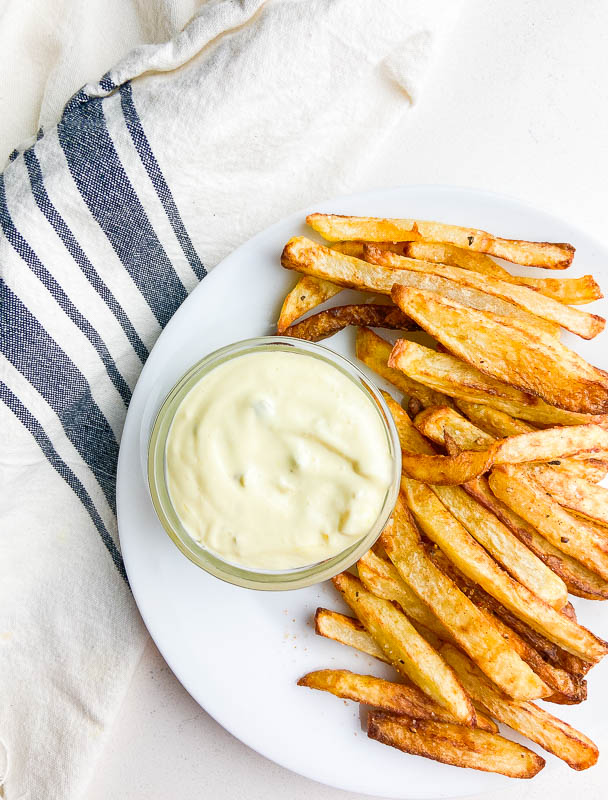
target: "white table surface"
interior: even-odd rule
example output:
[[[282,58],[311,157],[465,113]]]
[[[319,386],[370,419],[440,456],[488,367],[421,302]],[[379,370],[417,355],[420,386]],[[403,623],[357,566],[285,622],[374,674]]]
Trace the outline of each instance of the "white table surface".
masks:
[[[608,26],[608,4],[603,0],[466,0],[459,20],[439,57],[419,104],[404,119],[399,129],[387,139],[379,160],[362,176],[356,190],[407,183],[438,183],[477,187],[514,195],[568,219],[608,242],[608,50],[605,37]],[[151,641],[140,663],[106,747],[96,767],[86,800],[192,800],[203,797],[212,800],[284,800],[341,800],[358,797],[311,782],[269,762],[225,732],[183,691]],[[608,783],[608,753],[589,772],[556,777],[553,785],[516,782],[499,796],[505,800],[581,798],[604,800]]]

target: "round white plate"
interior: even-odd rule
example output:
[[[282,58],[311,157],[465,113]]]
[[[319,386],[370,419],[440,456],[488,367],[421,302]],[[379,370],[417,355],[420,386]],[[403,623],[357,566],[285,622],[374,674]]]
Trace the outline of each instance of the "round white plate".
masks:
[[[448,798],[506,787],[508,778],[456,768],[408,755],[367,739],[364,728],[365,716],[354,703],[296,686],[299,676],[318,668],[344,668],[385,677],[390,671],[379,662],[314,634],[311,621],[318,605],[343,610],[331,583],[291,592],[268,593],[244,590],[223,583],[194,566],[175,547],[158,522],[148,493],[145,468],[147,441],[154,416],[169,389],[192,364],[214,349],[243,338],[272,334],[283,297],[297,277],[279,266],[282,245],[293,235],[307,233],[303,211],[255,236],[219,264],[179,309],[159,339],[141,375],[131,403],[123,435],[118,470],[118,517],[122,552],[135,599],[153,639],[184,688],[227,730],[269,759],[312,779],[350,791],[395,798]],[[578,248],[574,265],[567,273],[528,269],[528,274],[570,277],[592,272],[608,287],[608,252],[572,226],[511,199],[471,190],[435,187],[402,187],[323,202],[308,210],[347,214],[421,218],[479,227],[509,238],[572,242]],[[577,707],[551,706],[550,710],[579,727],[601,745],[608,743],[608,716],[602,712],[608,702],[608,670],[600,664],[589,677],[590,701]],[[600,603],[575,601],[582,622],[600,634],[608,635],[608,615]],[[606,335],[591,343],[569,336],[564,339],[598,366],[608,367]],[[353,331],[346,330],[323,343],[353,359]],[[547,754],[547,767],[534,781],[539,782],[549,770],[569,768]],[[593,308],[606,314],[608,304],[599,300]],[[355,293],[348,292],[335,298],[336,305]]]

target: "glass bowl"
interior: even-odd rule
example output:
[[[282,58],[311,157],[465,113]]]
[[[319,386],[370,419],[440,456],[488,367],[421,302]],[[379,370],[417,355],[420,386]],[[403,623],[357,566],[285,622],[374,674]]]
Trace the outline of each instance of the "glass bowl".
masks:
[[[160,408],[151,433],[148,451],[148,481],[153,504],[163,527],[182,553],[203,570],[225,581],[242,587],[263,590],[285,590],[302,588],[330,578],[352,566],[377,540],[393,512],[399,490],[401,471],[401,453],[397,431],[392,417],[380,392],[357,367],[345,358],[318,344],[289,337],[269,336],[240,341],[222,348],[205,357],[191,368],[175,385]],[[251,353],[276,350],[318,358],[342,372],[371,400],[381,420],[392,460],[392,476],[379,515],[367,534],[336,555],[318,563],[286,570],[264,570],[247,568],[227,561],[192,538],[182,524],[172,504],[166,480],[166,447],[168,435],[175,415],[186,394],[210,371],[229,360]]]

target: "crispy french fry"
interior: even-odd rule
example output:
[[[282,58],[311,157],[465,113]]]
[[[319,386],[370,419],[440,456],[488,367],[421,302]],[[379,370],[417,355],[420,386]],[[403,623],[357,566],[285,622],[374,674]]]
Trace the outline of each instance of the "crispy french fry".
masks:
[[[456,404],[459,410],[469,418],[474,425],[496,438],[502,438],[532,432],[534,428],[521,420],[515,418],[504,412],[487,405],[469,402],[465,400],[456,400]],[[582,461],[576,457],[572,459],[561,459],[561,463],[557,466],[559,470],[580,478],[596,483],[602,480],[608,472],[608,463],[597,459],[590,459]],[[597,422],[602,422],[601,416]]]
[[[496,689],[465,655],[450,645],[444,645],[441,650],[441,654],[454,669],[477,705],[500,721],[527,737],[551,753],[562,759],[573,769],[582,770],[594,765],[597,761],[599,752],[595,744],[587,737],[566,723],[548,713],[533,703],[514,701]]]
[[[607,489],[584,480],[558,471],[550,467],[530,467],[531,473],[538,484],[564,507],[576,512],[589,520],[598,522],[603,525],[608,525],[608,493]]]
[[[497,498],[491,491],[485,476],[465,484],[463,488],[479,502],[491,511],[540,559],[554,572],[563,579],[570,593],[588,599],[603,600],[608,599],[608,583],[575,559],[555,547],[541,535],[527,522]]]
[[[516,778],[532,778],[544,767],[544,759],[523,746],[502,737],[477,728],[473,729],[449,723],[426,720],[418,720],[372,711],[368,716],[368,737],[407,753],[432,759],[443,763],[497,773]]]
[[[486,450],[496,441],[495,437],[478,428],[452,408],[441,406],[427,408],[419,413],[414,420],[415,427],[426,437],[438,445],[445,446],[445,431],[461,450]]]
[[[415,380],[409,378],[398,370],[389,368],[387,364],[392,348],[390,344],[368,328],[360,328],[357,333],[356,340],[356,355],[363,363],[406,395],[410,397],[414,397],[425,407],[433,405],[452,402],[442,394]]]
[[[475,500],[460,487],[454,486],[436,486],[432,489],[446,508],[476,540],[508,573],[542,600],[560,611],[567,602],[567,588],[563,581],[554,573],[527,548],[489,511]]]
[[[351,325],[377,327],[401,330],[413,330],[419,327],[409,319],[395,305],[365,304],[354,304],[327,309],[294,324],[283,331],[284,335],[316,342],[329,337]]]
[[[384,662],[389,663],[388,657],[371,636],[360,621],[337,612],[322,608],[318,608],[315,614],[315,632],[319,635],[339,642],[345,645],[350,646]]]
[[[576,425],[594,422],[605,423],[608,417],[576,413],[548,405],[541,399],[492,378],[450,354],[435,351],[411,341],[402,339],[397,342],[390,355],[391,371],[433,389],[437,394],[456,398],[458,402],[464,400],[497,408],[513,416],[539,424],[554,425]],[[442,405],[441,401],[423,405]]]
[[[602,297],[601,289],[590,274],[579,278],[562,279],[548,278],[534,278],[512,275],[488,256],[444,243],[432,242],[403,242],[398,250],[386,245],[391,243],[377,243],[380,249],[392,250],[408,257],[472,270],[481,274],[490,275],[512,283],[529,287],[544,295],[562,303],[573,305],[586,304]],[[363,256],[363,243],[359,242],[358,258]]]
[[[312,309],[339,293],[344,287],[320,279],[313,276],[303,276],[298,281],[296,285],[286,296],[282,306],[277,325],[277,332],[281,334],[296,320]]]
[[[389,295],[394,284],[438,293],[462,305],[498,316],[517,320],[528,327],[532,326],[553,337],[559,335],[559,325],[552,321],[544,319],[508,301],[477,288],[447,278],[429,271],[439,272],[441,268],[437,265],[405,259],[397,268],[375,265],[324,246],[303,237],[294,237],[285,246],[281,259],[282,266],[349,288]]]
[[[536,484],[532,473],[520,466],[516,469],[509,465],[494,468],[489,478],[489,484],[492,491],[499,499],[533,526],[556,547],[576,559],[605,580],[608,580],[608,537],[591,524],[574,518],[555,500]]]
[[[608,374],[592,366],[577,354],[558,342],[554,337],[522,325],[514,318],[498,321],[488,314],[439,297],[436,293],[395,285],[391,295],[397,305],[451,352],[486,374],[540,397],[549,403],[570,411],[597,414],[608,412]],[[475,330],[475,336],[470,335],[471,330]]]
[[[417,262],[389,251],[384,251],[373,245],[366,245],[364,249],[364,257],[369,263],[395,269],[419,269],[427,274],[435,275],[449,280],[461,285],[487,293],[518,306],[531,314],[554,323],[586,339],[592,339],[605,328],[605,320],[597,315],[578,310],[547,297],[525,286],[519,286],[489,275],[481,275],[470,270],[429,262]]]
[[[297,681],[298,685],[331,693],[338,697],[361,703],[399,715],[404,715],[418,719],[426,719],[457,723],[452,714],[429,698],[417,687],[412,684],[395,683],[372,676],[358,674],[345,670],[324,669],[308,673]],[[482,712],[478,716],[477,727],[497,734],[498,728],[491,719]]]
[[[362,241],[352,240],[344,240],[346,241],[337,242],[331,245],[331,249],[344,254],[358,258],[363,259],[364,248],[366,243]],[[387,242],[378,243],[382,250],[388,250],[403,255],[407,242]]]
[[[391,603],[368,592],[360,581],[348,573],[343,573],[333,578],[333,583],[399,672],[411,680],[438,704],[450,711],[459,722],[468,725],[475,725],[475,714],[471,702],[451,671],[436,652],[416,630],[404,615]]]
[[[550,691],[544,683],[506,642],[487,616],[468,599],[430,560],[422,547],[418,530],[403,503],[399,499],[394,513],[392,526],[382,534],[382,541],[387,553],[402,578],[431,610],[458,643],[493,681],[512,697],[532,699],[548,695]]]
[[[382,392],[383,396],[395,423],[399,437],[401,448],[407,451],[416,453],[433,454],[435,450],[420,432],[416,428],[406,412],[388,393]]]
[[[608,645],[590,632],[550,606],[508,575],[469,534],[466,530],[447,510],[429,487],[403,476],[402,486],[407,504],[425,534],[441,548],[446,555],[466,576],[475,581],[520,619],[569,652],[591,662],[599,660],[608,650]]]
[[[562,269],[569,266],[574,256],[574,246],[565,243],[530,242],[522,240],[512,240],[499,238],[481,230],[428,221],[409,219],[386,219],[370,217],[357,217],[314,213],[307,217],[307,223],[317,232],[330,241],[349,240],[358,240],[374,242],[420,240],[450,243],[474,252],[487,253],[522,265],[537,266],[554,269]]]

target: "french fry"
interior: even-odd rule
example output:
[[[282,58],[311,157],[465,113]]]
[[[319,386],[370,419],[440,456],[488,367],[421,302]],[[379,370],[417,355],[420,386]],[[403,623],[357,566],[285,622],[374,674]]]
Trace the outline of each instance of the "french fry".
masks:
[[[346,572],[333,578],[333,583],[370,633],[386,654],[395,668],[411,680],[438,704],[450,711],[460,723],[474,726],[476,718],[471,702],[451,671],[438,654],[415,629],[404,615],[390,602],[377,597],[366,590],[358,579]]]
[[[574,248],[571,244],[563,243],[532,242],[499,238],[481,230],[428,221],[409,219],[391,219],[345,216],[315,213],[308,216],[306,222],[328,241],[357,240],[376,242],[419,240],[450,243],[474,252],[487,253],[522,265],[558,269],[569,267],[574,255]]]
[[[519,419],[515,419],[506,413],[487,405],[469,402],[465,400],[456,400],[457,407],[476,426],[497,439],[534,431],[533,427]],[[608,463],[597,459],[589,459],[584,461],[575,458],[571,459],[561,459],[561,463],[556,467],[569,474],[596,483],[602,480],[608,472]],[[602,422],[601,416],[597,422]]]
[[[549,695],[551,691],[543,682],[507,643],[485,614],[470,601],[429,559],[422,546],[417,528],[403,503],[399,499],[393,517],[393,525],[382,534],[382,542],[388,555],[402,578],[431,610],[458,643],[493,681],[511,696],[523,699],[533,699]]]
[[[429,271],[440,272],[440,266],[406,259],[396,268],[375,265],[324,246],[303,237],[294,237],[286,244],[281,257],[282,266],[346,287],[390,296],[394,284],[438,293],[462,305],[505,318],[518,320],[523,324],[534,327],[553,337],[559,335],[559,324],[533,314],[519,306],[483,290],[447,278]]]
[[[372,676],[358,674],[345,670],[324,669],[309,673],[298,680],[297,685],[328,692],[338,697],[361,703],[399,715],[404,715],[415,718],[457,723],[454,717],[445,709],[426,696],[422,691],[412,684],[395,683]],[[498,726],[482,712],[478,716],[477,727],[494,733],[498,733]]]
[[[362,241],[352,240],[344,240],[346,241],[337,242],[331,245],[331,249],[344,254],[358,258],[363,259],[364,248],[366,243]],[[386,241],[378,244],[381,249],[391,251],[403,255],[407,242],[390,242]]]
[[[592,366],[577,354],[558,342],[554,337],[522,325],[514,318],[498,321],[488,314],[439,297],[436,293],[395,285],[391,295],[397,305],[451,352],[484,373],[542,398],[548,403],[571,411],[595,414],[608,412],[608,374]],[[475,336],[470,335],[471,330],[475,330]]]
[[[548,278],[534,278],[512,275],[488,256],[444,243],[415,241],[401,243],[400,249],[395,249],[384,243],[377,243],[380,249],[392,250],[410,258],[435,262],[471,270],[481,274],[490,275],[512,283],[529,287],[548,297],[565,304],[576,305],[589,303],[603,296],[599,286],[590,274],[579,278],[562,279]],[[359,242],[359,257],[363,256],[363,243]]]
[[[395,423],[402,449],[410,452],[428,454],[434,454],[435,450],[420,432],[416,428],[406,412],[389,394],[383,391],[382,394]]]
[[[299,279],[295,286],[286,296],[282,306],[277,325],[277,332],[281,334],[296,320],[313,308],[319,305],[342,291],[343,287],[317,278],[313,276],[304,276]]]
[[[575,558],[602,578],[608,581],[608,537],[591,524],[574,518],[555,500],[535,483],[533,474],[520,467],[516,469],[509,465],[494,468],[489,478],[489,484],[492,491],[499,499],[538,530],[546,539],[563,552]]]
[[[364,257],[369,263],[395,269],[419,269],[427,274],[435,275],[449,280],[461,285],[487,293],[518,306],[531,314],[554,323],[586,339],[592,339],[605,328],[605,320],[597,315],[578,310],[547,297],[525,286],[519,286],[489,275],[481,275],[470,270],[429,262],[417,262],[389,251],[384,251],[373,245],[369,245],[364,248]]]
[[[500,721],[522,734],[567,763],[573,769],[582,770],[593,766],[597,761],[599,752],[595,744],[587,737],[566,723],[548,713],[533,703],[514,701],[496,689],[465,655],[449,645],[444,645],[441,650],[441,654],[454,669],[474,700],[475,704]]]
[[[426,437],[436,444],[445,447],[445,436],[447,430],[450,439],[456,443],[461,450],[486,450],[495,442],[496,438],[477,427],[452,408],[441,406],[427,408],[420,412],[414,420],[415,427]]]
[[[350,325],[378,327],[401,330],[413,330],[419,327],[409,319],[395,305],[365,304],[354,304],[327,309],[292,325],[283,331],[284,335],[316,342],[329,337]]]
[[[410,397],[414,397],[425,407],[432,405],[448,403],[452,402],[442,394],[415,380],[411,379],[398,370],[389,368],[387,364],[392,348],[391,344],[379,336],[368,328],[360,328],[357,333],[356,340],[356,355],[363,363],[406,395]]]
[[[496,563],[447,510],[428,486],[403,476],[402,486],[407,504],[424,532],[466,576],[477,583],[519,618],[567,651],[588,661],[595,662],[608,652],[608,645],[590,632],[550,606],[512,578],[503,570]]]
[[[367,631],[360,621],[337,612],[322,608],[318,608],[315,614],[315,632],[319,635],[334,640],[363,652],[386,663],[390,663],[387,656]]]
[[[479,502],[491,511],[540,559],[554,572],[562,578],[571,594],[589,599],[602,600],[608,599],[608,583],[578,561],[555,547],[541,535],[527,522],[497,498],[490,489],[487,479],[483,477],[466,483],[463,488]]]
[[[539,398],[485,375],[474,367],[447,353],[440,353],[411,341],[399,339],[390,355],[391,370],[434,390],[437,394],[475,403],[492,406],[513,416],[539,424],[552,425],[578,425],[592,422],[605,423],[608,418],[604,416],[591,415],[572,412],[549,405]],[[442,405],[441,401],[423,405]]]
[[[530,467],[531,473],[538,484],[564,507],[581,515],[589,520],[597,522],[603,525],[608,525],[608,490],[604,488],[579,478],[559,472],[551,467],[539,467]]]
[[[432,759],[443,763],[497,773],[516,778],[533,778],[544,766],[544,759],[523,746],[502,737],[479,729],[473,729],[449,723],[426,720],[418,720],[377,712],[371,712],[368,716],[368,737],[407,753]]]
[[[433,491],[448,510],[475,539],[512,577],[546,603],[558,610],[562,609],[567,602],[567,588],[563,581],[554,573],[527,548],[489,511],[477,502],[459,486],[434,486]]]

